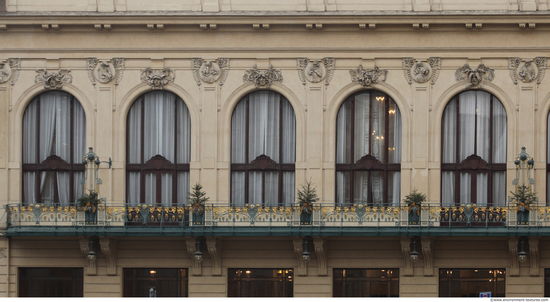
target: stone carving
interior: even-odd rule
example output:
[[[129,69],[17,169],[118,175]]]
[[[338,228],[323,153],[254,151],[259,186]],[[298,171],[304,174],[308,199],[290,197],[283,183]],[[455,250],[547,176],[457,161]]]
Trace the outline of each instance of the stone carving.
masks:
[[[432,86],[437,81],[441,67],[441,57],[432,57],[428,59],[428,62],[417,61],[415,62],[414,58],[402,58],[402,64],[407,82],[411,85],[413,80],[418,83],[423,83],[427,82],[431,79]]]
[[[87,58],[86,63],[89,79],[95,87],[97,81],[105,85],[115,79],[115,85],[118,85],[122,77],[124,66],[124,58],[115,58],[111,61],[100,61],[95,58]]]
[[[15,85],[16,81],[18,80],[20,68],[20,60],[19,58],[15,59],[11,58],[13,59],[9,59],[6,61],[0,62],[0,84],[1,84],[8,82],[11,78],[11,86]]]
[[[8,62],[10,67],[12,71],[11,83],[12,87],[17,81],[19,77],[19,73],[21,66],[21,59],[19,58],[10,58],[12,59],[8,59]]]
[[[148,67],[141,71],[141,81],[146,83],[150,85],[154,89],[161,89],[170,82],[173,82],[175,78],[175,72],[169,68],[157,69],[153,69]]]
[[[265,70],[259,70],[255,64],[253,69],[248,69],[243,77],[244,83],[253,82],[256,87],[267,88],[271,86],[273,82],[282,82],[283,78],[280,70],[273,68],[270,63],[269,69]]]
[[[326,79],[325,84],[328,86],[332,78],[334,73],[335,63],[335,58],[323,58],[322,60],[314,59],[310,60],[307,58],[297,58],[297,65],[299,77],[303,85],[306,85],[306,80],[312,83],[318,83]]]
[[[49,89],[60,89],[63,87],[63,83],[72,83],[72,75],[70,75],[71,70],[65,69],[61,69],[57,72],[48,73],[46,69],[38,69],[35,71],[39,74],[35,76],[35,83],[44,82],[44,88]]]
[[[220,86],[223,86],[228,74],[229,66],[229,58],[219,58],[213,61],[206,61],[201,58],[193,58],[192,63],[193,75],[195,80],[200,87],[202,81],[211,84],[215,82],[219,79],[220,81]]]
[[[350,74],[352,79],[352,82],[356,82],[360,84],[365,87],[371,87],[379,82],[379,81],[384,82],[387,74],[387,70],[382,70],[375,66],[374,69],[363,69],[363,65],[359,65],[358,70],[350,70]]]
[[[480,64],[477,68],[472,68],[466,63],[464,66],[458,69],[455,73],[455,78],[458,82],[466,80],[467,82],[467,89],[474,88],[483,88],[483,81],[491,82],[494,78],[494,69],[488,68],[484,64]]]
[[[536,80],[538,85],[541,83],[544,77],[547,64],[547,57],[538,57],[533,60],[522,60],[518,57],[513,58],[509,58],[509,64],[510,74],[512,81],[516,84],[518,83],[518,79],[525,83],[530,83]]]
[[[11,76],[11,72],[9,68],[6,66],[7,62],[3,61],[5,62],[0,62],[0,83],[5,83],[9,80]]]

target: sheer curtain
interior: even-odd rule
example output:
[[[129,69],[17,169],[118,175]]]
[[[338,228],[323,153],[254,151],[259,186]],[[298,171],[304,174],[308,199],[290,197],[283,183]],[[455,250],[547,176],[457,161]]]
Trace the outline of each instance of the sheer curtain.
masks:
[[[23,163],[39,163],[52,155],[56,155],[69,163],[80,163],[82,157],[85,153],[86,131],[86,120],[83,108],[78,101],[71,101],[72,97],[67,93],[60,91],[53,91],[42,94],[28,105],[23,118]],[[70,194],[70,172],[56,171],[58,172],[47,171],[49,172],[41,172],[40,191],[42,202],[47,203],[58,202],[62,205],[68,205],[72,202]],[[24,198],[26,202],[33,203],[38,202],[36,194],[36,172],[24,172],[23,178],[24,182]],[[75,197],[82,195],[82,187],[77,185],[83,176],[83,172],[74,172]],[[57,178],[57,189],[59,200],[54,200],[55,182],[54,176]],[[39,119],[38,134],[41,138],[37,147],[37,123]],[[71,158],[71,142],[73,146],[73,158]],[[71,113],[73,117],[73,123],[71,126]],[[38,162],[35,159],[38,151]],[[74,134],[71,138],[71,128]]]
[[[188,109],[184,102],[173,93],[164,91],[154,91],[146,94],[132,105],[128,114],[128,163],[134,163],[145,164],[148,160],[157,155],[161,155],[174,164],[189,163],[190,159],[190,119]],[[158,188],[156,182],[156,172],[148,172],[144,174],[145,182],[145,203],[156,203],[156,192],[160,190],[162,205],[171,205],[173,198],[173,173],[161,173],[161,186]],[[127,202],[131,204],[140,203],[141,179],[141,172],[128,172],[128,191]],[[178,172],[176,201],[181,204],[187,202],[189,190],[189,172],[185,171]],[[143,143],[140,139],[143,126]],[[143,147],[143,159],[141,159],[141,151]]]
[[[234,110],[232,118],[232,128],[231,163],[250,163],[257,157],[263,154],[268,156],[278,164],[294,163],[296,156],[295,152],[296,146],[296,124],[294,110],[289,102],[279,94],[271,91],[259,91],[250,94],[239,102]],[[248,204],[261,204],[262,200],[267,205],[277,205],[281,193],[283,203],[293,203],[295,187],[294,172],[282,172],[282,182],[283,191],[279,193],[279,172],[271,171],[248,171]],[[245,192],[246,172],[233,171],[231,181],[232,187],[231,200],[234,205],[243,205],[245,201]],[[248,140],[248,158],[246,158],[246,140]],[[248,122],[248,133],[246,133],[246,126]],[[248,107],[248,121],[247,120],[247,105]]]
[[[443,115],[443,163],[459,163],[474,153],[489,162],[492,154],[492,163],[506,163],[506,150],[507,122],[506,113],[500,101],[484,91],[467,91],[452,99],[447,106]],[[455,206],[455,190],[456,184],[454,171],[442,171],[442,206]],[[493,172],[492,187],[493,205],[498,206],[504,205],[506,199],[505,182],[505,171]],[[485,206],[489,203],[488,196],[489,181],[488,174],[477,172],[476,177],[476,203],[480,206]],[[472,177],[472,172],[460,172],[460,204],[471,203]],[[458,150],[460,159],[456,162],[456,147],[457,135],[456,128],[459,132],[459,146]],[[457,110],[457,102],[459,102],[459,122],[458,127],[456,122]],[[491,104],[492,106],[492,118],[491,115]]]

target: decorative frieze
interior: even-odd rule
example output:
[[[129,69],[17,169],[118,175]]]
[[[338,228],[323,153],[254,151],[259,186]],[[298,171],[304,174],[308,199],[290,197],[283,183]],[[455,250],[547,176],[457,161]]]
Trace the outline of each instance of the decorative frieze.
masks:
[[[148,67],[141,71],[141,81],[150,85],[154,89],[163,89],[165,85],[169,83],[174,81],[175,77],[175,71],[174,71],[167,67],[162,69],[153,69]]]
[[[72,83],[72,75],[70,75],[71,70],[67,69],[61,69],[57,72],[52,72],[48,73],[47,69],[37,69],[36,72],[38,73],[35,78],[35,83],[44,82],[44,89],[61,89],[64,83]]]
[[[312,83],[318,83],[326,79],[325,85],[328,86],[332,78],[334,73],[335,63],[335,58],[312,59],[304,58],[297,58],[297,65],[299,78],[303,85],[306,85],[306,80]]]
[[[425,83],[431,80],[432,86],[437,81],[441,67],[441,57],[430,57],[427,62],[424,62],[419,60],[415,62],[414,57],[402,58],[402,64],[406,80],[411,85],[413,80],[417,83]]]
[[[270,63],[269,69],[263,70],[258,69],[256,64],[253,69],[248,69],[243,77],[244,83],[253,82],[256,88],[269,88],[273,82],[278,82],[282,83],[283,78],[280,70],[273,68]]]
[[[352,81],[360,84],[365,87],[371,87],[379,82],[384,82],[388,71],[380,69],[376,66],[372,69],[363,69],[363,65],[359,65],[358,70],[350,70],[350,73]]]
[[[213,61],[207,61],[200,58],[192,58],[192,65],[193,75],[196,82],[200,86],[202,81],[209,84],[215,83],[219,79],[220,86],[223,86],[228,74],[229,66],[229,58],[219,58]]]
[[[480,64],[477,68],[472,68],[466,63],[464,66],[458,69],[455,73],[455,78],[457,82],[466,81],[467,83],[467,89],[476,88],[482,88],[484,82],[491,82],[494,78],[494,69],[488,68],[484,64]]]
[[[518,57],[509,58],[509,65],[510,75],[514,84],[518,84],[518,79],[524,83],[530,83],[536,80],[537,84],[541,83],[544,77],[547,64],[547,57],[537,57],[533,60],[527,59],[528,60],[523,60]]]
[[[124,66],[124,58],[114,58],[110,61],[100,61],[96,58],[87,58],[86,63],[89,79],[95,87],[97,81],[103,84],[106,84],[110,82],[114,79],[115,81],[115,85],[119,84],[122,78]]]

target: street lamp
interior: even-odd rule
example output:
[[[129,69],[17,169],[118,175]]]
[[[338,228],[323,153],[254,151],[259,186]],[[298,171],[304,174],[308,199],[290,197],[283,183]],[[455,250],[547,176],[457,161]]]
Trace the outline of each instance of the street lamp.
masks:
[[[308,262],[310,258],[310,252],[308,250],[308,244],[307,237],[304,237],[303,247],[303,251],[302,255],[304,262]]]
[[[412,240],[412,251],[410,253],[410,257],[412,262],[416,262],[418,259],[419,253],[416,249],[416,237],[413,237]]]

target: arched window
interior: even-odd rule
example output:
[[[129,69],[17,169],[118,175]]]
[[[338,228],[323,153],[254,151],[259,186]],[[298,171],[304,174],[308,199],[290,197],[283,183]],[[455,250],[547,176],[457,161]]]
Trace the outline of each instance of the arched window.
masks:
[[[336,142],[336,201],[340,204],[357,204],[364,203],[375,205],[397,206],[400,202],[401,136],[401,114],[395,102],[386,94],[376,91],[362,91],[351,96],[341,106],[337,117]]]
[[[233,205],[256,204],[274,206],[281,204],[294,203],[295,179],[295,162],[296,154],[295,140],[296,126],[294,110],[288,100],[278,93],[271,91],[257,91],[245,96],[235,107],[232,118],[231,181],[231,201]]]
[[[495,96],[483,91],[467,91],[455,96],[447,105],[443,114],[442,127],[442,155],[441,200],[443,206],[451,206],[474,203],[480,206],[504,206],[506,199],[506,173],[507,121],[506,112],[502,104]]]
[[[183,204],[187,202],[189,190],[190,134],[191,125],[188,109],[183,100],[171,92],[161,91],[153,91],[145,94],[137,99],[129,110],[127,122],[127,203],[134,204],[140,203],[170,205]]]
[[[62,91],[51,91],[39,95],[29,103],[24,113],[23,124],[23,202],[27,204],[38,203],[68,205],[74,204],[76,198],[82,195],[82,186],[80,182],[84,177],[84,165],[81,158],[86,154],[86,119],[84,111],[80,103],[71,95]]]

